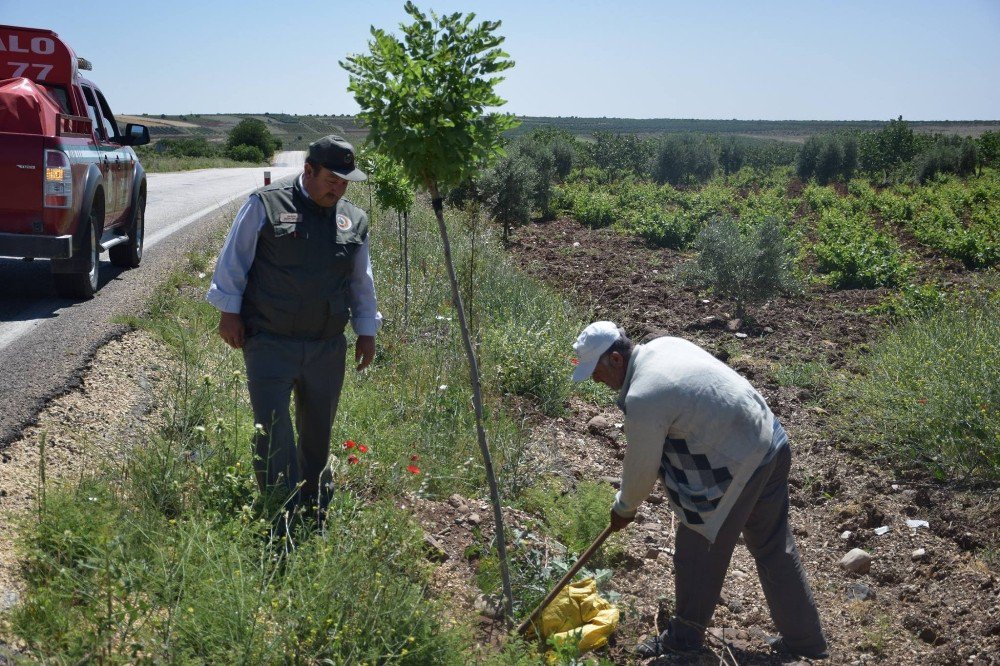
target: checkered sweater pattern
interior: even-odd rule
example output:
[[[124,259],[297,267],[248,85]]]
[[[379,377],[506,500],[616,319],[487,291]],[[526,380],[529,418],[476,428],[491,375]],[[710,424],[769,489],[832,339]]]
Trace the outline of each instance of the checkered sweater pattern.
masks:
[[[628,443],[623,465],[621,485],[613,509],[621,516],[632,516],[648,496],[658,477],[663,481],[673,511],[684,524],[713,542],[722,524],[749,478],[774,447],[775,419],[763,398],[743,377],[696,344],[676,337],[662,337],[634,348],[618,402],[625,415],[624,428]]]

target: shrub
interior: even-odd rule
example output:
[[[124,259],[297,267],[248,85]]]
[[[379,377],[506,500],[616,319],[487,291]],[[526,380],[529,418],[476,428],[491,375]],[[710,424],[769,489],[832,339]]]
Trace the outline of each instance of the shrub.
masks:
[[[994,294],[989,298],[965,299],[951,298],[945,308],[931,316],[913,319],[886,337],[866,362],[867,373],[841,389],[839,396],[849,402],[844,424],[852,434],[880,445],[901,465],[916,464],[927,467],[939,478],[975,477],[1000,481],[1000,366],[986,360],[1000,358],[1000,303]]]
[[[712,147],[704,136],[689,134],[676,134],[665,137],[658,146],[653,168],[653,178],[660,184],[669,183],[674,186],[694,183],[704,183],[712,177],[716,168],[716,157]]]
[[[640,236],[658,246],[676,249],[684,249],[688,247],[697,235],[702,226],[701,222],[694,216],[683,211],[675,211],[659,210],[654,208],[634,216],[627,223],[627,230]]]
[[[820,240],[813,246],[813,252],[818,262],[818,271],[827,274],[830,284],[837,288],[867,288],[898,285],[910,271],[895,237],[878,230],[861,215],[849,215],[840,210],[830,209],[822,214],[818,230]]]
[[[834,180],[849,181],[857,166],[857,143],[853,136],[845,135],[816,135],[808,138],[800,151],[797,162],[797,175],[804,181],[814,177],[822,186]]]
[[[987,166],[1000,167],[1000,131],[987,131],[980,135],[977,140],[977,151],[982,165]]]
[[[909,227],[919,241],[961,261],[970,268],[983,268],[1000,264],[1000,179],[994,170],[987,170],[984,175],[964,183],[952,176],[942,177],[916,190],[916,209]]]
[[[799,289],[793,273],[793,249],[786,238],[784,225],[774,218],[768,218],[745,234],[733,219],[723,219],[712,222],[698,236],[694,243],[699,253],[697,259],[681,269],[685,281],[704,287],[710,287],[715,294],[735,300],[738,316],[744,317],[746,305],[762,302],[780,293],[789,293]]]
[[[620,211],[614,196],[604,191],[590,191],[585,193],[578,193],[573,202],[572,214],[581,223],[594,228],[600,228],[612,225]]]
[[[255,118],[244,118],[228,133],[227,144],[227,149],[231,150],[239,146],[249,146],[256,147],[263,156],[259,161],[270,158],[280,144],[272,135],[265,123]]]
[[[503,235],[505,240],[509,238],[511,226],[525,224],[530,220],[534,199],[542,188],[547,195],[550,188],[547,178],[542,182],[543,175],[533,168],[531,160],[519,150],[514,150],[503,157],[482,175],[478,183],[479,193],[492,217],[503,225]],[[547,206],[547,198],[542,204]]]
[[[918,141],[912,129],[901,117],[892,120],[883,128],[875,132],[866,132],[859,136],[859,162],[862,169],[870,175],[879,175],[886,180],[899,168],[910,163],[918,150]]]
[[[631,134],[616,134],[601,131],[593,134],[594,141],[586,146],[587,166],[597,167],[606,173],[610,181],[630,176],[642,177],[647,173],[650,159],[653,155],[654,145],[652,141],[643,139]]]
[[[924,150],[914,158],[914,180],[918,183],[923,184],[940,173],[950,173],[965,177],[972,174],[975,170],[978,161],[977,148],[974,140],[955,137],[939,137],[934,144]]]
[[[203,137],[179,139],[163,139],[158,141],[154,147],[155,153],[178,157],[218,157],[221,153],[221,146],[210,143]]]
[[[266,161],[264,153],[256,146],[242,144],[227,148],[226,153],[229,158],[236,161],[260,163]]]

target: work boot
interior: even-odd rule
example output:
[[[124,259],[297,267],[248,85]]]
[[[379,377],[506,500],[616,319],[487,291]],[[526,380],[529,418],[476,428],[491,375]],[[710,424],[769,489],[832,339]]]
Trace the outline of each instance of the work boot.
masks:
[[[767,643],[773,651],[779,654],[802,658],[817,660],[830,658],[827,649],[817,650],[804,650],[794,649],[787,645],[783,636],[774,636],[765,638]]]
[[[646,659],[657,657],[674,652],[688,652],[701,649],[701,645],[691,645],[684,643],[680,643],[671,636],[668,629],[656,636],[640,643],[634,648],[634,653],[641,658]]]

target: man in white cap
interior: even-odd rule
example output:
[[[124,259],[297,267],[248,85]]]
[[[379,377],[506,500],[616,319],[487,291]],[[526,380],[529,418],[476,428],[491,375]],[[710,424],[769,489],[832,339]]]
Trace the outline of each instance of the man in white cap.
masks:
[[[617,532],[632,522],[640,504],[647,498],[657,479],[662,478],[672,511],[679,517],[674,558],[676,609],[666,631],[636,647],[637,655],[648,658],[671,652],[698,649],[721,592],[724,577],[740,533],[756,562],[759,576],[778,635],[768,641],[776,651],[809,658],[826,658],[827,645],[812,594],[803,570],[788,521],[788,475],[792,457],[786,433],[762,397],[744,378],[696,344],[676,337],[661,337],[636,346],[614,322],[598,321],[586,327],[573,345],[579,362],[573,373],[573,381],[592,379],[620,392],[617,403],[624,413],[624,429],[628,442],[619,490],[610,512],[611,525]]]

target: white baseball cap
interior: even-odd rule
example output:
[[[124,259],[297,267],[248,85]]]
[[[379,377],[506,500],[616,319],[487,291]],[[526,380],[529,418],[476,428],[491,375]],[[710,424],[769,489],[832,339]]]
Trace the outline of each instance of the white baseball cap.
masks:
[[[619,337],[619,330],[617,325],[610,321],[598,321],[589,325],[582,331],[573,345],[578,360],[578,364],[572,374],[572,381],[581,382],[591,377],[602,354],[606,352]]]

